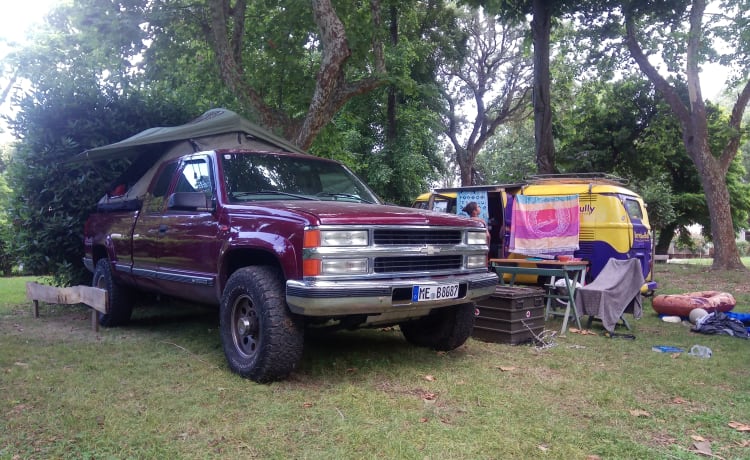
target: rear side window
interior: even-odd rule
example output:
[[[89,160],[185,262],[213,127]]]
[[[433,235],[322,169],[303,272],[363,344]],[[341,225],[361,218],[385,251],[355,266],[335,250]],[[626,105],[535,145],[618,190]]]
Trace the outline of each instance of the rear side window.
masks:
[[[631,199],[625,199],[623,203],[627,213],[631,220],[633,219],[642,220],[643,218],[643,212],[640,204],[638,201]]]
[[[160,212],[164,209],[165,198],[170,184],[178,165],[176,161],[165,165],[159,174],[150,193],[144,198],[144,202],[143,209],[148,212]]]

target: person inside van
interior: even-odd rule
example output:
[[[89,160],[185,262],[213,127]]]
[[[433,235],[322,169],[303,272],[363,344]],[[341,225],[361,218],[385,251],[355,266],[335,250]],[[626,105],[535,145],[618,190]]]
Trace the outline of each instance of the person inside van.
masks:
[[[470,216],[472,219],[482,221],[480,222],[485,222],[483,218],[480,216],[481,212],[481,209],[476,202],[473,201],[466,204],[462,211]]]

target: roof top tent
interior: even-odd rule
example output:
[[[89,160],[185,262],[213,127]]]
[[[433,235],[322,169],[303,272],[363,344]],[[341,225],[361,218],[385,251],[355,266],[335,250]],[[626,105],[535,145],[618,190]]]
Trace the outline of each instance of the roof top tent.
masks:
[[[99,210],[118,210],[137,209],[158,167],[159,160],[179,157],[186,154],[208,150],[229,148],[298,153],[306,153],[283,138],[279,137],[243,118],[233,111],[217,107],[208,111],[190,122],[179,126],[150,128],[121,141],[111,144],[87,150],[75,157],[70,161],[92,161],[122,158],[133,158],[132,164],[98,203]]]

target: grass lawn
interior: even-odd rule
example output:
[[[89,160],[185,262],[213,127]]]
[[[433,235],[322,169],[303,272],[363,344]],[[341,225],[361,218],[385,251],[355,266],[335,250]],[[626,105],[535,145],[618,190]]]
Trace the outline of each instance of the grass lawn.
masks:
[[[260,386],[228,371],[220,345],[216,311],[196,306],[165,303],[136,310],[131,326],[91,331],[89,311],[82,307],[44,305],[37,320],[24,296],[24,278],[0,279],[0,449],[0,459],[61,458],[228,458],[583,459],[706,459],[695,450],[699,448],[714,458],[750,458],[750,433],[741,429],[750,425],[750,341],[724,336],[708,336],[690,332],[689,325],[662,322],[644,299],[644,318],[632,322],[636,341],[570,333],[546,349],[474,341],[446,354],[408,346],[397,329],[345,332],[308,340],[301,367],[286,381]],[[735,311],[750,312],[750,292],[746,273],[715,273],[700,265],[657,264],[656,278],[664,294],[711,289],[731,292],[738,301]],[[654,344],[689,348],[696,343],[712,348],[712,359],[652,352]],[[560,320],[549,321],[546,328],[559,331]]]

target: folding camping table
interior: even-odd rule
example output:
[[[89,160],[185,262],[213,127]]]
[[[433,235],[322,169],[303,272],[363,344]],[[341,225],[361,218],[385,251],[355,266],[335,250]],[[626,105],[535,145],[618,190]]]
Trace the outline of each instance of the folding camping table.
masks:
[[[588,263],[587,261],[532,260],[526,259],[490,259],[491,268],[497,273],[501,284],[511,286],[515,284],[517,275],[530,275],[551,277],[546,294],[546,311],[545,318],[552,316],[563,316],[563,322],[561,330],[561,336],[565,335],[569,318],[572,313],[579,330],[581,325],[577,312],[575,301],[575,291],[584,276]],[[564,294],[555,291],[555,279],[564,279],[567,290]],[[564,313],[555,311],[552,304],[557,299],[564,300],[566,305]],[[505,275],[509,275],[507,281]]]

